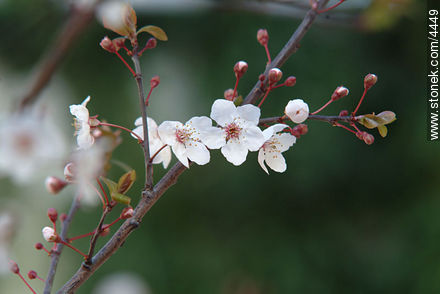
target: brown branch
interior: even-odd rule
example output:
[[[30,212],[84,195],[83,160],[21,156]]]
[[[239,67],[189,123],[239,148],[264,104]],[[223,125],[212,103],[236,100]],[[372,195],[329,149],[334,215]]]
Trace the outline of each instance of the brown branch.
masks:
[[[145,104],[145,94],[143,84],[143,79],[140,64],[139,57],[137,53],[137,44],[133,52],[132,61],[133,61],[135,68],[136,75],[135,78],[138,88],[139,104],[141,111],[143,131],[143,135],[144,139],[142,145],[144,152],[145,167],[146,171],[145,178],[145,190],[151,190],[153,186],[153,165],[150,161],[150,153],[148,131],[147,114],[146,110],[147,106]]]
[[[44,294],[50,294],[53,286],[53,283],[57,268],[60,256],[64,247],[64,245],[58,242],[56,250],[51,252],[51,262],[49,270],[46,279],[45,283]],[[63,241],[68,242],[66,237],[71,223],[76,212],[80,208],[79,194],[77,194],[74,199],[66,219],[63,223],[62,230],[59,236]]]
[[[135,209],[133,217],[125,221],[112,237],[92,259],[90,264],[83,264],[72,277],[57,293],[73,293],[77,289],[109,258],[119,249],[128,237],[140,224],[144,216],[157,201],[170,187],[176,183],[178,178],[187,169],[178,161],[155,186],[153,190],[148,189],[149,181],[147,177],[146,189],[142,193],[142,198]],[[282,50],[267,69],[274,67],[279,67],[298,49],[299,43],[302,38],[308,30],[315,19],[317,14],[315,10],[310,10],[306,15],[303,21]],[[135,58],[136,54],[134,54],[133,59],[137,74],[136,79],[138,86],[140,101],[144,102],[142,79],[138,58]],[[262,92],[258,91],[260,82],[258,82],[252,91],[249,93],[244,102],[246,104],[253,103],[261,96]],[[144,138],[148,138],[145,104],[141,105],[143,118]],[[329,0],[321,0],[318,5],[318,10],[326,5]],[[144,141],[144,153],[149,146]],[[148,164],[147,167],[147,176],[152,174],[148,172]],[[147,160],[147,155],[144,159]]]
[[[91,260],[92,257],[94,253],[94,249],[96,245],[96,243],[102,231],[102,227],[105,219],[108,214],[112,209],[112,208],[108,203],[107,205],[103,212],[99,222],[97,226],[91,239],[90,244],[89,250],[87,255],[87,259],[85,261],[86,264],[90,264]]]
[[[80,8],[73,5],[71,10],[71,14],[62,28],[59,32],[55,40],[42,59],[38,69],[33,83],[29,90],[20,101],[19,109],[22,110],[27,106],[31,104],[35,101],[39,94],[47,85],[67,54],[73,47],[78,39],[93,19],[96,5],[102,0],[97,0],[95,4],[92,8]]]
[[[332,124],[336,122],[346,122],[348,123],[357,121],[357,117],[347,116],[335,116],[313,115],[309,115],[308,120],[314,120],[326,122]],[[259,124],[262,125],[273,123],[280,123],[288,119],[286,116],[279,116],[275,117],[271,117],[265,118],[260,119]]]
[[[264,74],[266,77],[270,69],[275,67],[279,68],[286,62],[289,57],[299,49],[300,42],[304,36],[310,28],[315,19],[318,14],[316,10],[310,9],[297,29],[286,44],[274,59],[270,65],[266,67]],[[243,104],[254,104],[257,100],[263,96],[264,92],[260,89],[261,83],[259,80],[244,100]],[[321,0],[317,6],[317,10],[319,10],[327,4],[329,0]]]
[[[171,186],[176,183],[178,178],[186,169],[179,161],[171,168],[161,180],[157,183],[152,191],[143,191],[142,198],[135,209],[133,217],[125,221],[112,237],[92,259],[90,264],[83,263],[77,272],[73,276],[57,293],[73,293],[77,289],[109,258],[119,249],[131,233],[138,227],[144,216],[150,209]]]

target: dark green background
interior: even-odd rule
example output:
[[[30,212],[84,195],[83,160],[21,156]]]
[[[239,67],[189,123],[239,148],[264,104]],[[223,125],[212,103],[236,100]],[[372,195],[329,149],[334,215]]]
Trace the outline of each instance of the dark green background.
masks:
[[[259,167],[254,152],[240,168],[230,164],[215,150],[208,166],[192,166],[147,215],[142,225],[125,244],[77,293],[89,293],[99,279],[117,270],[132,270],[144,277],[155,293],[440,293],[440,253],[439,144],[426,141],[425,34],[423,5],[415,5],[409,9],[409,16],[402,18],[386,30],[371,32],[356,29],[354,25],[314,25],[303,41],[300,50],[283,67],[284,74],[298,77],[295,88],[278,89],[270,95],[262,110],[262,116],[280,115],[288,100],[300,97],[314,110],[325,103],[335,87],[342,84],[350,89],[350,95],[326,109],[324,114],[336,114],[342,109],[353,110],[362,92],[364,75],[371,72],[379,76],[379,82],[370,92],[360,110],[363,114],[392,109],[399,119],[390,126],[388,138],[383,139],[373,130],[377,142],[369,147],[347,132],[324,123],[310,121],[308,134],[301,138],[285,155],[288,165],[287,173],[267,175]],[[238,88],[243,95],[250,90],[265,65],[264,51],[255,40],[256,29],[267,28],[270,34],[270,49],[275,55],[291,34],[300,21],[275,16],[236,12],[211,11],[206,13],[161,15],[138,13],[139,24],[156,24],[168,32],[169,40],[141,58],[146,78],[159,74],[162,82],[152,98],[152,116],[158,122],[175,119],[183,121],[195,115],[208,115],[212,102],[235,83],[232,68],[236,61],[244,59],[249,63],[249,70]],[[115,36],[94,22],[69,55],[61,69],[75,99],[65,105],[79,103],[86,95],[92,95],[91,112],[109,120],[130,127],[136,117],[136,87],[128,72],[115,57],[101,49],[98,44],[104,35]],[[34,65],[66,15],[47,0],[12,2],[0,12],[1,57],[12,68],[25,73]],[[124,135],[125,143],[115,151],[114,157],[134,167],[142,179],[142,153],[134,140]],[[98,218],[98,209],[81,212],[73,225],[72,236],[92,229]],[[185,102],[185,87],[167,94],[168,89],[177,87],[166,82],[179,79],[192,81],[196,96]],[[62,264],[66,275],[74,273],[81,260],[69,253],[71,262]],[[137,183],[129,194],[136,200],[143,184]],[[148,67],[159,56],[169,62],[154,65],[154,72]],[[174,62],[185,65],[185,71],[173,71]],[[59,276],[56,283],[59,287],[68,276]],[[163,172],[159,165],[156,169],[156,180]],[[186,105],[189,112],[178,110],[179,105]],[[121,171],[115,169],[114,177]]]

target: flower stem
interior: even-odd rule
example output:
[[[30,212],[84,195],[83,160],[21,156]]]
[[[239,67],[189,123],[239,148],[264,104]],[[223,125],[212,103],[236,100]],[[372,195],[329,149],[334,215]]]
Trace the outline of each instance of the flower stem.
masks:
[[[151,164],[152,163],[154,159],[167,145],[166,143],[165,145],[164,145],[157,151],[156,152],[150,159]]]
[[[268,61],[267,63],[268,65],[271,64],[272,60],[271,62],[271,58],[270,53],[268,48],[268,44],[265,44],[264,46]]]
[[[65,242],[62,240],[61,240],[58,242],[70,248],[81,255],[85,258],[87,258],[87,255],[85,254],[75,247],[66,242]]]
[[[136,74],[129,64],[128,64],[122,56],[117,52],[115,52],[115,53],[124,64],[130,71],[134,77],[135,75],[136,77]]]
[[[264,96],[258,105],[258,108],[261,108],[262,105],[269,93],[272,89],[272,88],[270,85],[266,92]]]
[[[320,14],[331,10],[335,8],[344,2],[346,1],[344,0],[340,0],[339,2],[334,5],[322,10],[317,11],[318,14]]]
[[[19,271],[17,274],[20,278],[25,284],[32,292],[32,293],[37,294],[36,292],[25,279]]]
[[[357,133],[353,130],[352,130],[349,128],[337,122],[334,122],[334,125],[342,128],[354,134],[355,134]]]
[[[240,77],[238,77],[237,76],[236,81],[234,88],[232,100],[234,100],[236,96],[237,92],[238,82],[239,84]]]
[[[357,106],[353,112],[352,113],[353,118],[356,114],[356,112],[357,112],[365,97],[368,90],[369,89],[365,88],[362,96]]]
[[[310,114],[313,115],[314,115],[318,113],[324,109],[334,101],[331,99],[329,101],[320,108],[314,112]]]
[[[99,124],[103,126],[106,126],[118,128],[126,131],[130,133],[138,139],[138,140],[143,141],[143,139],[138,135],[129,129],[115,124],[100,122]]]
[[[99,179],[97,177],[96,180],[99,186],[105,197],[107,205],[110,203],[109,199],[106,192],[101,183]]]

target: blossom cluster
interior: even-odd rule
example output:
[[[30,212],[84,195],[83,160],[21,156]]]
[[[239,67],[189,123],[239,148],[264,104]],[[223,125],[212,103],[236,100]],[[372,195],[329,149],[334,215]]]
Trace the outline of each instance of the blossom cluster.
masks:
[[[268,127],[264,131],[259,128],[260,108],[249,104],[241,106],[237,106],[231,101],[224,99],[216,99],[212,106],[210,116],[194,116],[184,124],[178,121],[164,121],[158,126],[151,116],[147,118],[150,153],[153,159],[153,164],[162,164],[166,169],[171,160],[171,151],[184,166],[189,167],[190,161],[200,165],[206,165],[210,160],[210,150],[219,149],[227,161],[236,166],[241,165],[246,159],[249,152],[258,152],[258,161],[263,170],[268,173],[266,165],[276,172],[283,172],[288,168],[282,153],[288,150],[296,141],[296,137],[288,132],[282,132],[290,126],[283,124],[278,124]],[[86,105],[91,100],[88,96],[81,105],[70,105],[70,112],[76,117],[77,135],[77,142],[80,149],[88,149],[94,141],[91,129],[99,124],[96,118],[90,117]],[[306,120],[309,114],[308,105],[301,99],[290,100],[285,109],[286,116],[296,123],[300,123]],[[140,116],[135,122],[135,127],[132,131],[132,136],[140,140],[144,140],[142,120]],[[213,125],[214,120],[217,125]]]

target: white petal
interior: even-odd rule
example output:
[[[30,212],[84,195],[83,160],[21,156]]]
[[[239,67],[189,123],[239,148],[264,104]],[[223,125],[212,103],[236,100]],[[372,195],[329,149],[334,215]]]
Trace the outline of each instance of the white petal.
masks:
[[[143,141],[144,137],[143,139],[143,129],[142,125],[140,126],[139,126],[132,130],[132,132],[136,134],[140,137],[141,137]],[[132,134],[131,135],[131,136],[137,139],[137,137]]]
[[[251,122],[255,125],[258,125],[261,112],[259,108],[255,106],[250,104],[245,104],[247,105],[239,106],[237,107],[237,111],[240,117],[241,118],[247,121]]]
[[[134,125],[137,126],[142,126],[142,117],[139,117],[135,120]]]
[[[70,109],[71,114],[75,116],[80,122],[88,122],[89,118],[89,113],[88,109],[81,105],[70,105],[69,109]]]
[[[177,144],[172,145],[172,150],[175,155],[180,162],[185,166],[188,168],[189,168],[189,164],[187,156],[186,148],[185,148],[184,144],[180,143],[175,143]]]
[[[277,124],[273,125],[269,128],[273,128],[275,134],[276,133],[277,133],[283,130],[288,127],[289,127],[288,125],[284,124]]]
[[[258,155],[258,162],[263,170],[268,174],[269,174],[269,173],[264,163],[265,157],[265,153],[263,149],[260,149]]]
[[[183,127],[182,123],[181,123],[177,121],[164,121],[158,128],[158,132],[159,136],[163,143],[172,146],[178,143],[176,136],[176,133],[177,129]]]
[[[301,123],[307,119],[309,115],[309,108],[307,103],[306,103],[301,99],[295,99],[290,101],[289,101],[285,108],[285,113],[293,122],[297,123]]]
[[[277,172],[284,172],[287,168],[287,166],[285,160],[283,156],[280,152],[274,152],[266,154],[265,160],[267,165],[273,170]]]
[[[169,146],[165,147],[157,156],[159,156],[160,160],[162,163],[164,168],[166,169],[171,161],[171,150]]]
[[[189,159],[194,162],[200,165],[204,165],[208,163],[210,160],[210,154],[206,146],[199,142],[193,142],[191,143],[186,145],[187,153]]]
[[[147,117],[147,124],[149,132],[156,132],[157,130],[157,125],[153,118]],[[142,118],[141,120],[141,126],[142,124]]]
[[[232,101],[230,101],[223,99],[219,99],[215,100],[212,106],[210,117],[217,122],[220,126],[224,126],[229,123],[233,121],[238,115],[236,107]]]
[[[280,152],[284,152],[288,150],[296,141],[296,137],[290,134],[286,133],[282,133],[282,134],[276,134],[279,144],[277,144],[277,148]]]
[[[94,141],[94,137],[90,134],[90,126],[86,124],[82,126],[78,133],[77,138],[77,142],[79,149],[86,149],[90,148],[93,145]]]
[[[169,146],[166,146],[157,154],[153,160],[153,164],[157,164],[162,163],[165,169],[168,166],[171,160],[171,150]],[[152,156],[164,146],[163,142],[159,139],[153,139],[151,140],[150,141],[150,155]]]
[[[274,129],[272,126],[268,128],[267,127],[264,131],[263,129],[263,135],[265,139],[265,141],[268,141],[275,133]]]
[[[264,136],[263,133],[259,127],[255,126],[251,126],[244,129],[243,130],[243,135],[242,133],[241,137],[243,140],[244,145],[251,151],[258,151],[260,148],[264,143],[266,141]]]
[[[206,129],[200,132],[200,139],[208,148],[213,149],[218,149],[222,147],[226,144],[226,135],[223,129],[215,127],[211,127],[208,129]]]
[[[198,130],[203,130],[212,127],[212,120],[209,118],[205,116],[197,116],[188,120],[188,121],[184,124],[189,125],[197,129]]]
[[[86,107],[91,98],[90,96],[89,96],[84,99],[84,101],[80,104],[85,107]]]
[[[228,161],[237,166],[242,164],[246,159],[248,151],[248,150],[243,144],[239,144],[237,140],[229,140],[226,144],[226,145],[221,148],[221,152],[225,157]]]

